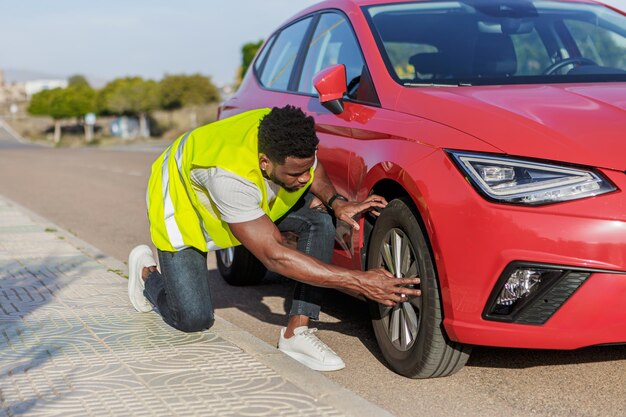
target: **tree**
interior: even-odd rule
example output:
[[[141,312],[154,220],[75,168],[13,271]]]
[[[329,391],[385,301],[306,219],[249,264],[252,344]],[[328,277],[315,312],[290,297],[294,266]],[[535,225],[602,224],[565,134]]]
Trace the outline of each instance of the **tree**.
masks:
[[[95,110],[95,92],[91,87],[82,85],[75,85],[64,89],[58,88],[42,91],[33,95],[27,111],[34,115],[41,115],[53,117],[54,123],[54,142],[57,143],[61,140],[61,120],[69,118],[77,118],[81,123],[85,114]]]
[[[48,90],[44,90],[33,95],[27,111],[33,115],[48,116],[53,117],[54,123],[54,135],[53,137],[54,143],[59,143],[61,136],[61,120],[68,117],[70,113],[65,100],[63,89],[59,88]]]
[[[78,74],[71,76],[68,79],[68,85],[69,87],[80,86],[87,87],[91,87],[89,83],[86,78],[82,75]]]
[[[140,134],[144,137],[149,137],[150,133],[147,125],[147,118],[148,114],[159,106],[160,91],[159,84],[152,80],[144,80],[140,77],[128,77],[114,80],[108,83],[100,92],[97,100],[99,109],[105,113],[120,115],[135,115],[139,117],[140,127]]]
[[[86,83],[79,82],[74,84],[70,83],[69,87],[64,90],[65,97],[64,100],[66,104],[69,115],[76,118],[78,124],[82,124],[85,132],[85,137],[87,142],[91,142],[92,138],[92,132],[89,126],[85,122],[85,114],[95,112],[96,108],[96,92]]]
[[[241,49],[242,57],[242,64],[240,70],[239,79],[239,83],[241,82],[259,49],[262,45],[264,41],[260,40],[257,42],[250,42],[243,45]]]
[[[198,74],[192,75],[167,75],[160,81],[161,101],[161,108],[169,111],[185,107],[192,107],[192,125],[196,126],[196,107],[203,104],[219,101],[220,95],[217,88],[208,77]]]
[[[220,97],[218,89],[211,81],[208,77],[198,74],[192,75],[166,75],[161,82],[161,105],[164,110],[172,110],[188,106],[195,106],[209,103],[219,101]]]

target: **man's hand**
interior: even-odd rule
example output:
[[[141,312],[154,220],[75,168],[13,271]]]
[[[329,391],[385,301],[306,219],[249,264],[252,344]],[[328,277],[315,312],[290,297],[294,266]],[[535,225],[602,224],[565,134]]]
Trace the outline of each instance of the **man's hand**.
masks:
[[[354,217],[366,211],[370,211],[375,215],[379,215],[378,209],[382,209],[387,205],[387,201],[383,197],[376,195],[371,195],[361,202],[348,202],[336,197],[332,202],[332,209],[336,218],[348,224],[355,230],[359,230],[360,226]],[[322,163],[318,160],[314,178],[310,188],[311,192],[322,201],[327,204],[337,192],[329,178]]]
[[[353,229],[357,230],[361,229],[358,223],[354,218],[356,216],[364,212],[368,211],[377,216],[381,213],[377,210],[386,207],[387,203],[384,197],[372,194],[361,202],[349,202],[338,199],[334,200],[332,209],[337,219],[345,222],[350,225]]]
[[[364,272],[363,279],[359,279],[359,292],[369,299],[384,305],[393,306],[400,302],[406,301],[408,296],[421,296],[421,290],[404,287],[410,285],[416,285],[420,283],[420,278],[396,278],[387,270],[380,268]]]

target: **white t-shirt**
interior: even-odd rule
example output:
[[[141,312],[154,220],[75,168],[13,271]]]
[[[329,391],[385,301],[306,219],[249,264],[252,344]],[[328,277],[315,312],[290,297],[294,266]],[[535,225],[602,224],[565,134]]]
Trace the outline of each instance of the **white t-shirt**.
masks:
[[[215,213],[210,201],[212,200],[222,219],[227,223],[239,223],[257,219],[265,214],[260,206],[262,199],[261,190],[252,182],[221,168],[213,167],[206,169],[192,169],[191,174],[192,186],[201,203],[211,212]],[[270,207],[276,197],[280,186],[264,178]]]
[[[258,219],[266,213],[261,209],[262,196],[261,191],[254,183],[231,172],[217,167],[199,168],[191,170],[192,186],[200,201],[211,213],[215,213],[210,201],[212,200],[222,220],[228,223],[239,223]],[[265,178],[264,183],[267,191],[268,201],[270,208],[281,186]],[[317,157],[314,162],[313,168],[317,168]]]

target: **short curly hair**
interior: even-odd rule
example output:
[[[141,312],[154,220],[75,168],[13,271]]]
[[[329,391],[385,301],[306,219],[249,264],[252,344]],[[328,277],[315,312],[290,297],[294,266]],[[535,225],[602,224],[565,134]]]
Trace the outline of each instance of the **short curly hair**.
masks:
[[[317,148],[319,141],[315,132],[315,124],[314,120],[311,116],[307,116],[301,109],[290,105],[281,108],[275,107],[261,120],[258,130],[258,146],[259,152],[265,154],[271,161],[279,164],[283,164],[287,157],[306,158],[313,156]]]

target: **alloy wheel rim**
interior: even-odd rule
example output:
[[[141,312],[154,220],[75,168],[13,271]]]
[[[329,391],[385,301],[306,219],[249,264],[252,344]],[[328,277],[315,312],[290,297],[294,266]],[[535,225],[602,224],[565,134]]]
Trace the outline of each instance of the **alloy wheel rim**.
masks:
[[[401,351],[408,351],[413,345],[418,336],[422,307],[421,297],[409,297],[407,301],[399,303],[393,307],[379,305],[383,325],[387,337],[394,347]],[[418,276],[418,261],[415,250],[408,237],[401,229],[393,228],[386,233],[379,251],[380,259],[380,266],[388,270],[397,278]]]
[[[218,251],[219,256],[222,263],[225,267],[230,268],[232,265],[234,257],[234,249],[235,248],[232,247],[224,249]]]

